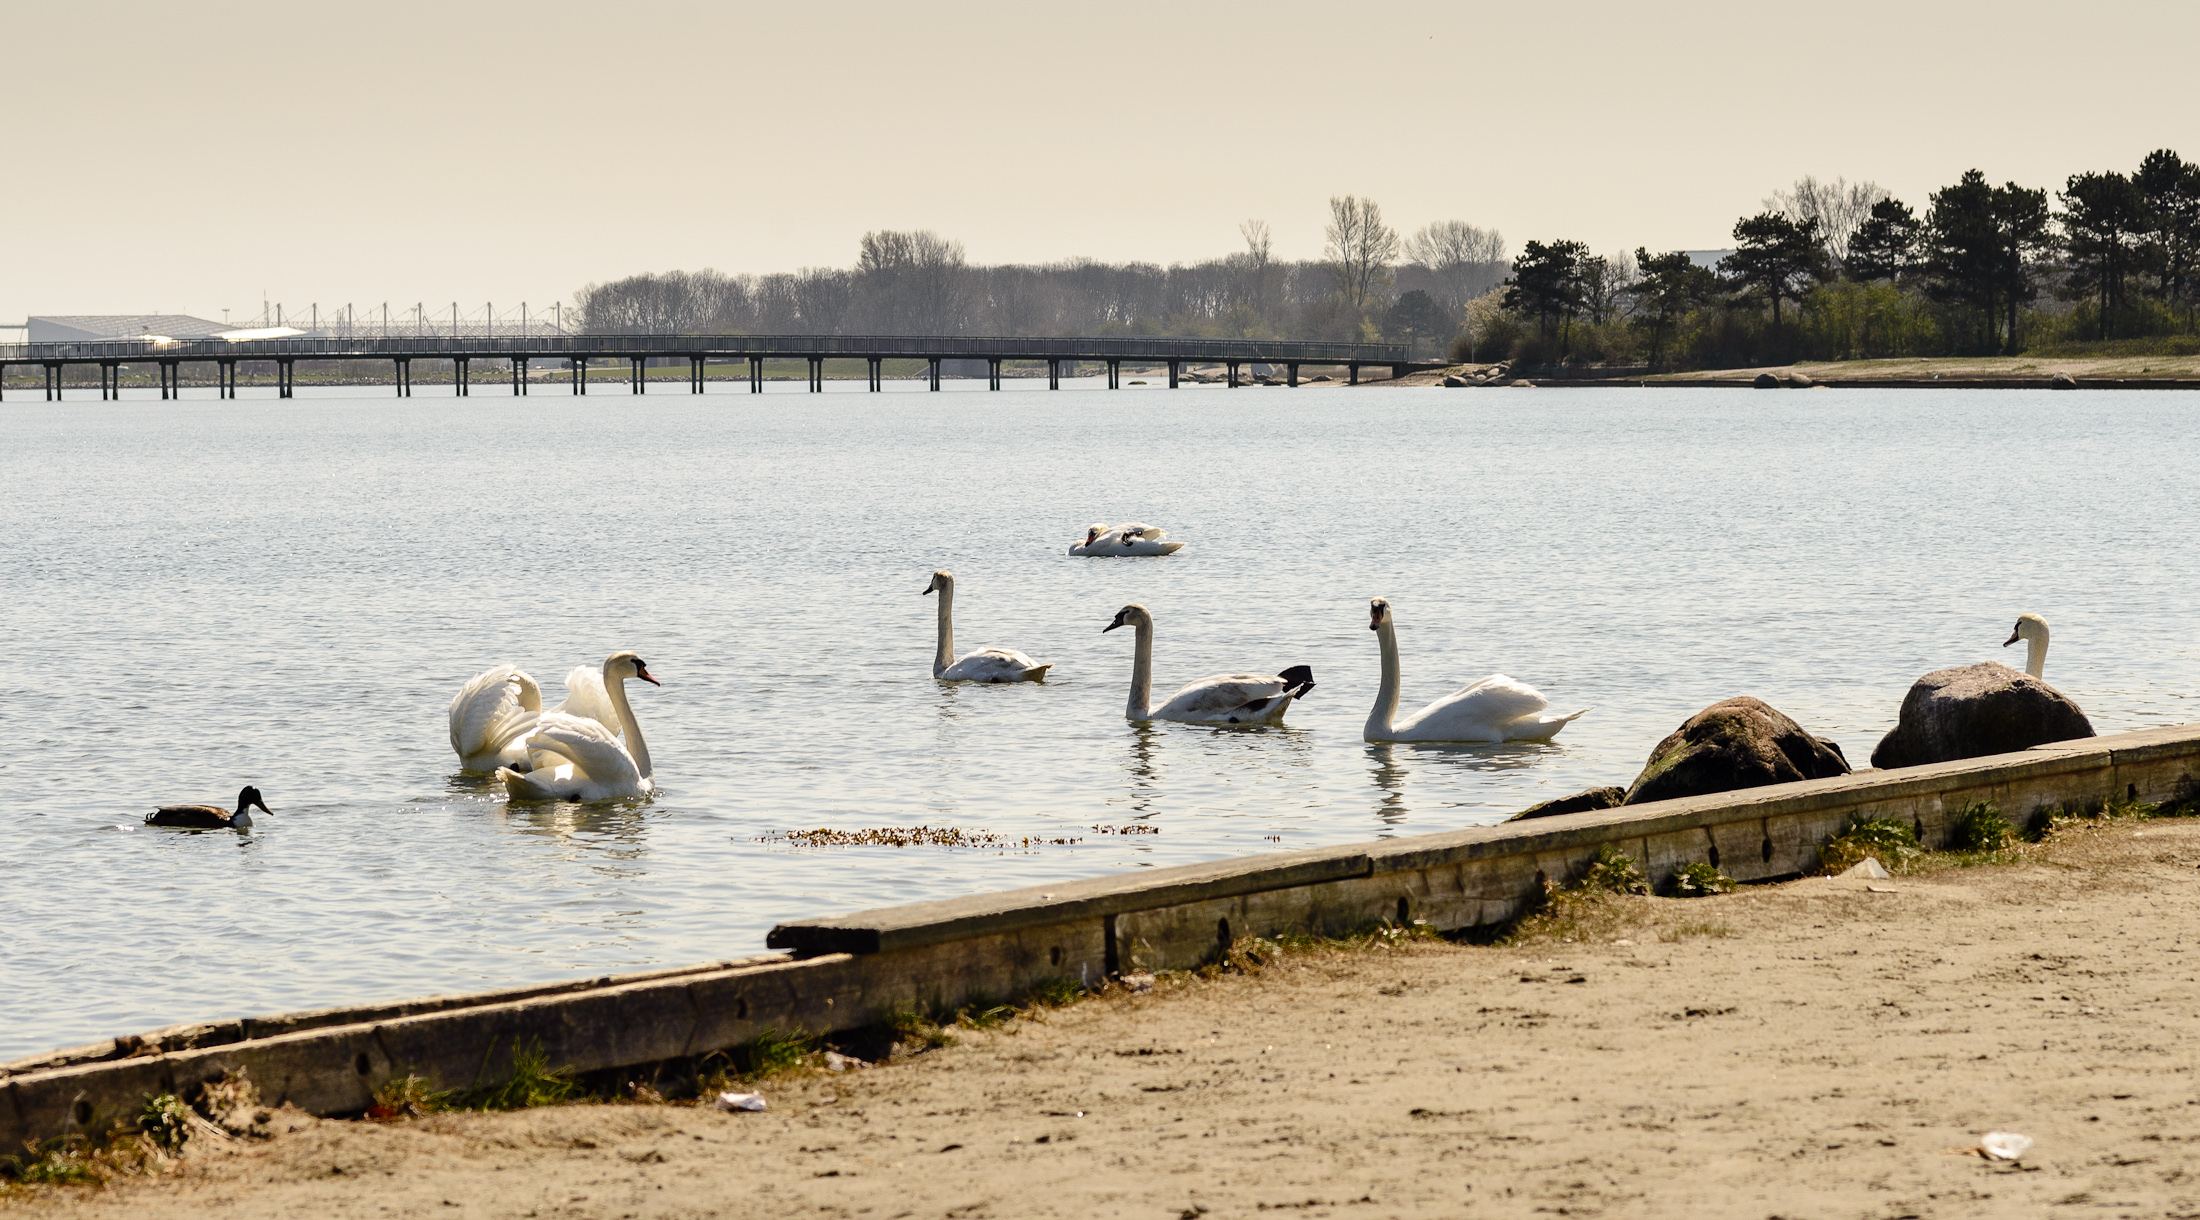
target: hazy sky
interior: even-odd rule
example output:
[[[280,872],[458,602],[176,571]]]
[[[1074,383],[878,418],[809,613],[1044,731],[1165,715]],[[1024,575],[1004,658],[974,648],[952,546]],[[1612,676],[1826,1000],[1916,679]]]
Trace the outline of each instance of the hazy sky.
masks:
[[[291,305],[546,304],[590,280],[675,268],[765,271],[850,263],[865,229],[927,227],[964,241],[975,262],[1205,258],[1235,249],[1241,219],[1266,218],[1283,257],[1318,257],[1327,196],[1370,195],[1401,232],[1446,217],[1499,227],[1509,239],[1576,237],[1599,249],[1721,247],[1734,219],[1801,174],[1874,179],[1914,204],[1973,165],[1993,179],[2054,186],[2081,168],[2129,168],[2156,146],[2200,158],[2200,116],[2188,59],[2200,39],[2200,3],[2073,2],[1474,2],[989,4],[501,3],[1,2],[8,46],[0,102],[11,129],[0,316],[162,310],[244,318],[267,296]]]

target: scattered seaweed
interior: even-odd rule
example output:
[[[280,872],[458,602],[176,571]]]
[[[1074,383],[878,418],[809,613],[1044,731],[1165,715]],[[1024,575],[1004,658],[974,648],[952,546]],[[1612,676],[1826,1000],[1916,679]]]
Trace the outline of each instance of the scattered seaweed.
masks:
[[[773,832],[751,840],[763,843],[783,843],[805,847],[887,846],[901,848],[929,846],[994,850],[1028,850],[1043,846],[1075,845],[1083,841],[1081,837],[1007,836],[983,830],[967,830],[955,827],[918,826],[866,828],[847,830],[827,828]],[[1150,833],[1125,829],[1101,833]]]

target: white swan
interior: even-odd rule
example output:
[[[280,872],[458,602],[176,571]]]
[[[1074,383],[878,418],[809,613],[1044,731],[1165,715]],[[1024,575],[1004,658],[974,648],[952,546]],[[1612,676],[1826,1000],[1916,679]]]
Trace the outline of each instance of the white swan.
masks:
[[[1112,528],[1100,522],[1089,526],[1085,539],[1068,549],[1071,556],[1155,556],[1171,554],[1185,546],[1183,542],[1164,541],[1165,530],[1136,522]]]
[[[616,738],[624,732],[615,705],[611,700],[600,668],[583,665],[570,669],[564,680],[568,696],[548,710],[549,714],[564,714],[592,720],[602,725]]]
[[[2028,643],[2026,673],[2032,677],[2044,681],[2043,673],[2045,656],[2049,646],[2049,627],[2038,615],[2026,613],[2020,615],[2010,636],[2003,646],[2007,647],[2023,639]]]
[[[1277,675],[1229,674],[1207,676],[1181,687],[1160,709],[1151,708],[1151,662],[1154,625],[1150,612],[1139,603],[1124,606],[1102,633],[1128,625],[1137,629],[1133,675],[1125,717],[1132,722],[1159,720],[1207,724],[1279,724],[1292,700],[1304,697],[1315,685],[1310,667],[1303,665],[1288,666]]]
[[[1391,607],[1385,598],[1372,599],[1370,629],[1377,632],[1381,653],[1381,684],[1362,736],[1369,742],[1468,742],[1549,741],[1568,723],[1591,710],[1586,708],[1564,716],[1542,715],[1549,703],[1538,690],[1502,674],[1494,674],[1428,705],[1399,724],[1395,721],[1400,695],[1400,666]]]
[[[528,773],[502,766],[496,772],[513,800],[556,799],[590,801],[650,795],[654,790],[652,760],[624,689],[628,677],[662,685],[646,670],[646,664],[630,650],[607,657],[600,671],[608,700],[623,731],[624,743],[601,722],[588,717],[558,712],[544,713],[524,740],[536,767]]]
[[[489,669],[469,680],[451,702],[448,713],[450,742],[466,772],[489,772],[501,766],[525,766],[530,756],[520,742],[535,726],[542,711],[541,692],[534,679],[510,664]]]
[[[932,669],[933,675],[938,681],[996,683],[1042,680],[1052,663],[1038,661],[1017,650],[989,646],[956,659],[954,653],[952,612],[955,578],[949,570],[936,570],[922,594],[938,593],[937,622],[937,647]]]

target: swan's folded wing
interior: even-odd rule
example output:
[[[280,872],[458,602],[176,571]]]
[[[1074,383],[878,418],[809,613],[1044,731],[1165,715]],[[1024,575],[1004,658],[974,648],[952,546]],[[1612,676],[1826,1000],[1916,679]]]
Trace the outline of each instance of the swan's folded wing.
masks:
[[[988,647],[965,655],[939,674],[941,680],[964,681],[1012,680],[1039,668],[1044,668],[1048,665],[1014,649]]]
[[[594,720],[553,711],[544,714],[526,744],[530,750],[554,753],[572,762],[591,780],[604,784],[628,783],[640,780],[638,767],[619,740]]]
[[[1535,688],[1503,674],[1493,674],[1430,705],[1420,717],[1424,722],[1454,711],[1465,712],[1471,709],[1473,719],[1481,723],[1500,725],[1522,717],[1536,715],[1547,708],[1548,700]]]
[[[1164,709],[1191,715],[1224,715],[1237,710],[1265,711],[1269,702],[1288,689],[1289,684],[1280,677],[1265,675],[1231,674],[1209,676],[1187,684],[1171,697]],[[1260,707],[1249,707],[1257,702]]]
[[[1117,527],[1114,532],[1121,541],[1130,542],[1142,540],[1158,542],[1166,535],[1166,530],[1141,523],[1130,523]]]
[[[532,678],[510,665],[502,665],[481,673],[468,681],[454,698],[449,709],[449,729],[452,748],[463,757],[494,751],[526,732],[540,710],[540,690]]]
[[[623,736],[620,720],[601,676],[600,669],[582,666],[573,668],[566,676],[567,697],[550,712],[592,719],[605,728],[616,741]]]

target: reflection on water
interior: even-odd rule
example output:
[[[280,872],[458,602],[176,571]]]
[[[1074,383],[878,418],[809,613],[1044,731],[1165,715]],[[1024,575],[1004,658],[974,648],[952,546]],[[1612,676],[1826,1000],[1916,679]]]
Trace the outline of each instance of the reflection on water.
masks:
[[[0,892],[67,916],[13,922],[0,982],[30,1003],[0,1024],[0,1058],[169,1022],[542,980],[743,954],[780,920],[1177,863],[1493,823],[1534,802],[1633,777],[1652,744],[1706,703],[1747,692],[1866,756],[1916,674],[2001,653],[2014,614],[2040,612],[2055,629],[2050,676],[2104,732],[2200,718],[2200,659],[2187,614],[2200,580],[2200,466],[2129,458],[2200,449],[2200,417],[2173,396],[1936,391],[1927,413],[1900,391],[1755,399],[1714,391],[1545,390],[1519,399],[1311,387],[1280,396],[1043,392],[650,396],[605,413],[602,399],[402,399],[309,387],[293,399],[0,403],[0,704],[21,750],[0,752],[13,832],[0,842]],[[646,803],[509,805],[495,777],[453,774],[444,711],[460,681],[505,660],[546,682],[623,647],[678,679],[641,708],[662,788]],[[1548,746],[1368,745],[1360,736],[1377,677],[1365,606],[1380,594],[1410,615],[1412,689],[1434,692],[1501,668],[1590,714]],[[1308,663],[1320,684],[1279,729],[1125,724],[1129,647],[1098,627],[1132,601],[1164,623],[1156,661],[1167,678]],[[937,566],[961,575],[967,644],[1010,644],[1055,663],[1046,683],[944,687],[930,678],[936,616],[913,592]],[[247,834],[115,833],[114,823],[161,801],[227,799],[248,779],[279,809]],[[768,846],[772,830],[929,825],[996,834],[1030,850]],[[1190,545],[1164,560],[1066,557],[1062,540],[1094,520],[1151,520]],[[250,912],[267,937],[209,937],[144,919],[147,908]],[[1128,434],[1169,436],[1088,462],[1090,431],[1098,405]],[[611,448],[654,456],[637,478],[599,477]],[[1121,837],[1088,828],[1134,821],[1158,833]]]

